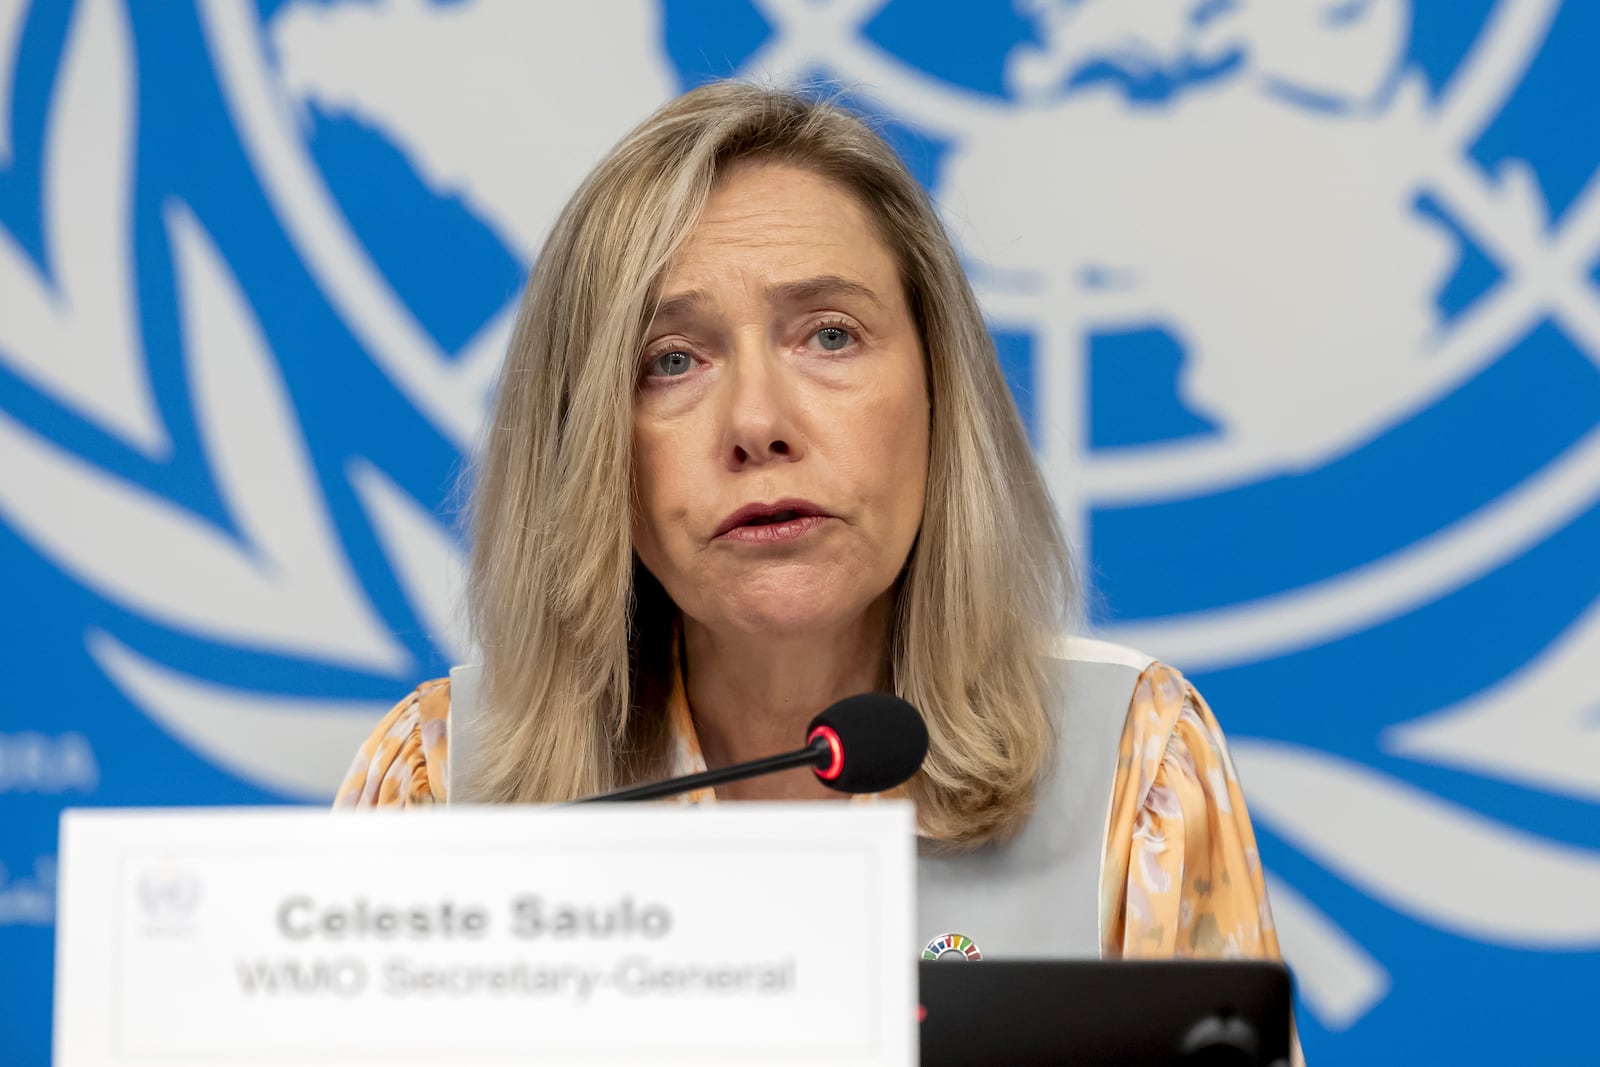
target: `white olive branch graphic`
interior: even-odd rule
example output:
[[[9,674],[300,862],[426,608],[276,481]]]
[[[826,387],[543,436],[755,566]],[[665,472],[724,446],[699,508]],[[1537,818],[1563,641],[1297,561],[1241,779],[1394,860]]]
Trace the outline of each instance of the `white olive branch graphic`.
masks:
[[[404,679],[417,665],[375,611],[344,553],[281,372],[245,294],[209,235],[184,202],[169,198],[162,211],[175,271],[184,376],[208,470],[232,528],[227,530],[59,445],[0,410],[0,516],[50,561],[97,594],[152,622],[213,642]],[[7,315],[0,317],[0,360],[68,407],[143,453],[171,448],[166,427],[151,404],[146,355],[133,309],[130,156],[137,103],[127,11],[115,0],[83,0],[74,15],[49,112],[44,180],[51,279],[48,283],[4,231],[0,231],[0,288],[8,293]],[[246,779],[293,796],[326,800],[351,753],[385,704],[242,691],[204,681],[140,656],[113,634],[95,630],[86,636],[92,655],[140,708],[184,741]],[[391,491],[381,501],[387,514],[398,513]]]
[[[166,458],[171,445],[144,371],[144,352],[139,338],[129,195],[136,110],[134,57],[127,15],[120,0],[82,0],[74,14],[49,113],[43,165],[44,250],[53,276],[47,280],[8,233],[0,228],[0,291],[7,294],[5,313],[0,316],[0,357],[13,371],[149,458]],[[26,5],[1,20],[0,47],[19,37]],[[0,105],[8,104],[15,70],[8,64],[0,69],[6,87]],[[1,121],[9,127],[10,107],[3,107]],[[9,130],[0,143],[10,153]]]

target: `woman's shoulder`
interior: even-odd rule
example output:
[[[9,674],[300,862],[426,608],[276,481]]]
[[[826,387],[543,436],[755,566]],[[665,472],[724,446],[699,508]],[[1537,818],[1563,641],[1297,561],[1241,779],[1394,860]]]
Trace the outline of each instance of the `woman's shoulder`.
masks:
[[[1181,675],[1150,655],[1122,645],[1090,637],[1075,635],[1055,635],[1046,649],[1046,669],[1058,724],[1076,743],[1086,743],[1097,749],[1119,737],[1139,691],[1159,687],[1163,692],[1181,681]]]
[[[1066,696],[1077,699],[1079,714],[1087,711],[1082,705],[1086,699],[1098,704],[1113,724],[1137,735],[1170,734],[1187,711],[1198,718],[1204,702],[1178,669],[1140,651],[1108,641],[1077,635],[1062,635],[1055,638],[1049,654],[1054,665],[1061,670],[1072,691]]]
[[[1093,734],[1117,739],[1119,779],[1133,778],[1139,785],[1135,792],[1143,799],[1163,759],[1174,773],[1205,773],[1215,767],[1232,770],[1215,716],[1199,693],[1177,668],[1135,649],[1090,637],[1066,634],[1056,638],[1049,656],[1060,674],[1063,711],[1075,721],[1075,735],[1086,737],[1085,718],[1097,726]],[[1175,761],[1168,759],[1180,751],[1186,757]]]
[[[1055,661],[1063,663],[1096,664],[1127,669],[1139,674],[1157,661],[1153,657],[1134,649],[1111,642],[1087,636],[1072,634],[1060,634],[1055,636],[1049,648],[1049,656]]]
[[[360,747],[333,801],[336,808],[362,808],[421,805],[444,802],[448,794],[448,722],[451,696],[449,679],[435,679],[423,683],[392,707]]]

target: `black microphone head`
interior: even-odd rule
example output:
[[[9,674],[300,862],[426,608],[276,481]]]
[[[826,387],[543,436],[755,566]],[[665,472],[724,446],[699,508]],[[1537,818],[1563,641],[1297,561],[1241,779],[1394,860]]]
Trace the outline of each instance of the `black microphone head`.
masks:
[[[928,735],[924,720],[916,708],[892,693],[863,693],[840,700],[815,716],[808,730],[808,743],[821,738],[829,744],[829,763],[814,770],[827,786],[846,793],[873,793],[891,789],[909,779],[920,767],[928,750]]]

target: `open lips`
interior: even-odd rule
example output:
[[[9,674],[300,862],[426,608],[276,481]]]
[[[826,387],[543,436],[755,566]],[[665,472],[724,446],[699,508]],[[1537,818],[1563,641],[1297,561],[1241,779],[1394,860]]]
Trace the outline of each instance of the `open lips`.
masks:
[[[798,512],[791,510],[787,510],[768,515],[759,515],[751,518],[743,525],[769,525],[800,517]]]
[[[739,528],[750,527],[772,526],[801,519],[830,517],[827,512],[811,502],[803,500],[786,499],[771,503],[746,505],[725,518],[715,532],[714,537],[721,537]]]

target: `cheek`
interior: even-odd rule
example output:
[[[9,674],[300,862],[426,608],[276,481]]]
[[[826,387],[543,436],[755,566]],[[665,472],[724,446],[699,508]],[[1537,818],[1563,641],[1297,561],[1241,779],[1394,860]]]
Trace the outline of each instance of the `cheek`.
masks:
[[[896,512],[902,532],[909,541],[920,527],[925,503],[930,441],[926,421],[926,411],[908,413],[907,431],[896,435],[890,446],[897,461],[892,465],[896,473],[895,492]]]
[[[905,376],[895,398],[894,410],[888,414],[885,430],[892,438],[890,446],[904,469],[925,472],[928,464],[931,424],[931,403],[921,354],[918,350],[912,367],[905,371]]]
[[[698,497],[693,485],[694,473],[683,430],[636,418],[634,429],[634,491],[635,503],[632,524],[635,548],[641,559],[658,574],[673,546],[674,533],[686,531],[691,503]]]
[[[895,538],[909,542],[920,525],[925,497],[930,440],[929,411],[925,387],[920,373],[914,373],[876,399],[859,423],[863,431],[852,451],[872,473],[866,476],[877,484],[878,496],[891,520]]]

